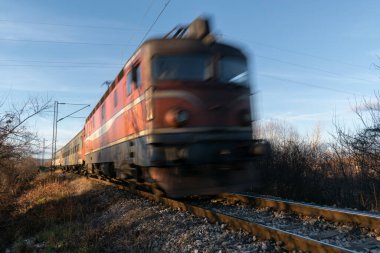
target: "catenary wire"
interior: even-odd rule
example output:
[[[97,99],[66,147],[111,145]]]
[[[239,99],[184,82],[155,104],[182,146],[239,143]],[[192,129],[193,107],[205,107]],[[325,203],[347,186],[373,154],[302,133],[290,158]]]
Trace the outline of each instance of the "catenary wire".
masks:
[[[154,21],[148,29],[146,33],[144,35],[141,41],[138,46],[139,47],[144,41],[147,36],[150,32],[161,16],[169,4],[170,4],[171,0],[168,0],[165,4],[164,6]]]
[[[340,60],[328,57],[320,56],[300,51],[292,49],[284,48],[279,46],[266,43],[254,40],[248,40],[244,39],[243,41],[246,43],[250,43],[263,46],[266,47],[275,49],[281,51],[287,52],[293,54],[304,56],[305,56],[316,59],[329,62],[335,62],[339,64],[342,64],[353,67],[363,69],[363,68],[367,69],[371,66],[366,66]],[[227,37],[232,38],[236,41],[236,36],[234,36],[227,34],[223,34],[223,36]]]
[[[67,41],[47,40],[42,40],[22,39],[18,39],[4,38],[0,38],[0,41],[22,42],[42,43],[46,43],[65,44],[70,44],[85,45],[104,46],[128,46],[133,47],[137,45],[135,44],[118,43],[100,42],[101,43],[93,42],[89,42],[71,41]]]
[[[54,26],[68,27],[81,28],[97,29],[112,30],[131,31],[138,31],[142,32],[144,31],[143,29],[133,28],[118,27],[112,26],[101,26],[81,25],[66,24],[54,23],[40,22],[28,21],[12,20],[4,19],[0,19],[0,22],[5,23],[5,22],[10,23],[15,23],[30,24],[35,25]]]
[[[140,19],[139,23],[140,27],[141,25],[142,24],[144,20],[147,16],[152,6],[153,6],[154,0],[151,0],[146,9],[144,14],[142,15]],[[129,40],[128,38],[127,43],[131,43],[131,42],[136,36],[135,34],[131,34],[129,37]],[[121,58],[120,56],[121,62],[124,62],[124,57],[123,57],[126,51],[126,49],[122,50],[121,51]]]
[[[347,76],[343,74],[331,71],[316,67],[303,65],[301,64],[290,62],[279,59],[274,58],[261,55],[255,54],[256,57],[285,64],[294,66],[302,68],[309,69],[325,73],[337,76],[344,77],[350,79],[367,82],[373,84],[374,84],[374,81],[369,80],[356,77],[352,76]]]
[[[105,66],[103,65],[116,66],[120,66],[120,64],[116,63],[111,63],[93,62],[82,62],[64,61],[60,61],[42,60],[32,60],[14,59],[0,59],[0,62],[21,62],[36,63],[40,63],[59,64],[68,64],[87,65],[100,65]]]
[[[110,68],[114,69],[116,67],[112,66],[98,66],[94,65],[92,66],[76,65],[45,65],[27,64],[0,64],[1,67],[33,67],[52,68],[63,68],[61,69],[70,68],[90,68],[99,69]]]
[[[332,91],[334,92],[346,94],[356,96],[364,96],[364,95],[342,90],[328,87],[322,86],[317,85],[299,81],[294,80],[277,76],[265,74],[257,74],[260,76],[267,78],[283,81],[290,82],[296,84],[314,88]]]

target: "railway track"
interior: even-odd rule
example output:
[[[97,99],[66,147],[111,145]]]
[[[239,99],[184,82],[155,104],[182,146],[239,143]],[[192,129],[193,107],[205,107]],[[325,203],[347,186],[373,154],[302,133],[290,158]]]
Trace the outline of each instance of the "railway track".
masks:
[[[254,214],[254,210],[264,210],[273,209],[277,212],[290,211],[298,214],[322,218],[335,222],[356,223],[352,227],[359,226],[369,228],[373,230],[379,229],[380,217],[375,215],[368,215],[363,213],[339,209],[322,207],[294,202],[268,198],[253,196],[242,194],[222,194],[216,199],[196,200],[192,199],[186,200],[176,200],[163,197],[158,194],[140,190],[138,185],[133,182],[128,183],[110,179],[105,179],[98,177],[89,177],[99,183],[109,185],[116,188],[129,191],[147,199],[164,204],[183,211],[187,211],[199,217],[206,218],[213,223],[222,223],[234,230],[242,230],[250,233],[260,239],[264,240],[268,239],[275,240],[281,248],[289,251],[298,250],[305,252],[368,252],[375,253],[380,252],[380,242],[374,238],[363,233],[361,235],[356,228],[355,232],[349,231],[346,236],[356,239],[342,243],[329,239],[335,237],[339,238],[341,233],[330,229],[317,231],[317,234],[306,233],[301,229],[295,230],[296,224],[285,219],[285,224],[280,225],[274,222],[267,222],[271,219],[266,212],[260,215]],[[236,206],[237,201],[241,204]],[[306,224],[300,223],[301,227]]]
[[[256,207],[269,207],[277,210],[284,211],[291,211],[301,215],[319,217],[321,216],[328,220],[336,222],[346,222],[355,223],[362,227],[366,227],[374,229],[376,233],[380,233],[380,215],[362,212],[351,210],[328,207],[292,201],[269,197],[259,196],[248,194],[231,194],[227,193],[221,195],[221,197],[231,201],[237,201],[243,203],[252,205]]]
[[[342,248],[349,252],[380,252],[379,230],[380,216],[372,214],[365,213],[341,209],[324,207],[313,205],[258,196],[251,196],[243,194],[223,194],[217,199],[201,202],[202,206],[221,213],[233,215],[249,221],[279,229],[291,233],[319,241]]]

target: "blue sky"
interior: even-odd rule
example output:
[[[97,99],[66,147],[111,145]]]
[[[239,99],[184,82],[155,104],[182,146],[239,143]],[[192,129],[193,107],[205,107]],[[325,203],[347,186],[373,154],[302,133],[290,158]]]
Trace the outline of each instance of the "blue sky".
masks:
[[[310,133],[316,125],[320,125],[323,136],[327,138],[333,130],[332,123],[334,116],[350,125],[355,117],[351,110],[353,105],[364,98],[370,99],[380,84],[380,71],[372,65],[380,63],[380,33],[378,33],[380,21],[380,1],[288,1],[204,1],[198,0],[188,1],[172,0],[147,37],[163,35],[178,24],[187,24],[200,15],[211,16],[214,31],[221,40],[240,46],[250,57],[251,75],[257,95],[255,96],[258,114],[261,121],[277,120],[288,122],[303,134]],[[168,0],[113,1],[83,0],[48,1],[2,0],[0,4],[0,98],[7,98],[8,103],[20,102],[28,96],[48,96],[61,102],[74,103],[88,103],[94,106],[105,90],[104,81],[113,79],[125,62],[134,51]],[[83,126],[84,118],[60,121],[58,132],[58,147],[68,141]],[[51,140],[52,114],[47,113],[30,124],[42,137]],[[78,109],[71,106],[60,106],[60,117]],[[76,116],[88,116],[88,109]]]

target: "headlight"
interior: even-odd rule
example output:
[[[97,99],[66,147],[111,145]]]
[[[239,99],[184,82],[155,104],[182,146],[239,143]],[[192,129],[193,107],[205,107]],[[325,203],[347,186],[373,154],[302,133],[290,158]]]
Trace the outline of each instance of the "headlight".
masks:
[[[183,109],[176,108],[169,110],[165,115],[165,120],[167,124],[173,127],[180,127],[184,125],[188,122],[190,116],[189,115],[188,111],[187,111]]]

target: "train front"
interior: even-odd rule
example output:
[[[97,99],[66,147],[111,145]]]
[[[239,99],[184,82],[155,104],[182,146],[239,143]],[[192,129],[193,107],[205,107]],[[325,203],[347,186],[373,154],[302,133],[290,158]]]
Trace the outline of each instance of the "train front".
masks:
[[[173,37],[147,41],[144,46],[145,57],[150,59],[150,66],[151,86],[146,93],[147,107],[147,115],[150,131],[147,140],[150,163],[149,176],[165,191],[168,196],[177,197],[201,194],[215,194],[223,192],[245,190],[260,184],[260,174],[255,162],[266,154],[266,143],[253,140],[250,98],[250,87],[248,73],[247,58],[239,49],[228,45],[216,42],[213,36],[209,33],[208,22],[204,20],[198,19],[185,29],[178,29]]]

